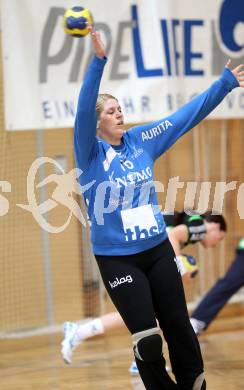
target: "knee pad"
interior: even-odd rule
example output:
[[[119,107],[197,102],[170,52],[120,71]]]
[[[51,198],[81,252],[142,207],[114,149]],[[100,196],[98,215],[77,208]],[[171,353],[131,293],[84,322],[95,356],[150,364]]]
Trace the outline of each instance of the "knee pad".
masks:
[[[204,374],[202,372],[196,379],[193,385],[193,390],[206,390],[206,383],[204,378]]]
[[[154,361],[159,359],[162,354],[162,339],[160,335],[160,331],[158,327],[156,327],[140,332],[136,333],[132,335],[134,353],[137,358],[143,361],[147,361],[149,362]]]

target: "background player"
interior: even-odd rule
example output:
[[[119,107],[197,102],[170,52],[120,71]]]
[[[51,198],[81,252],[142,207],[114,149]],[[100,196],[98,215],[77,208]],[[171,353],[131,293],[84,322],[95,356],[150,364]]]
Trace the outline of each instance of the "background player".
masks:
[[[239,243],[236,249],[236,253],[234,259],[229,268],[223,277],[218,280],[214,285],[207,293],[201,301],[193,312],[190,320],[196,334],[200,334],[202,331],[206,330],[217,315],[234,293],[235,294],[244,284],[244,238],[242,238]]]

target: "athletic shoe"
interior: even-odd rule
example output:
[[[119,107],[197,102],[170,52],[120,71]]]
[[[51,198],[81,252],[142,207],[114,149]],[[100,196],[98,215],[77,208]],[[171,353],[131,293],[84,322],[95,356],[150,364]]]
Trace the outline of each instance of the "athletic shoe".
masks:
[[[136,361],[134,360],[133,360],[129,369],[130,374],[133,375],[139,375],[139,371],[137,367]]]
[[[63,330],[64,332],[64,338],[61,344],[61,354],[63,359],[66,364],[71,364],[73,351],[78,344],[74,342],[74,337],[76,332],[78,328],[78,325],[74,323],[70,322],[66,322],[65,321]]]
[[[206,326],[205,322],[198,320],[194,318],[190,318],[190,321],[196,335],[200,335],[202,333]]]

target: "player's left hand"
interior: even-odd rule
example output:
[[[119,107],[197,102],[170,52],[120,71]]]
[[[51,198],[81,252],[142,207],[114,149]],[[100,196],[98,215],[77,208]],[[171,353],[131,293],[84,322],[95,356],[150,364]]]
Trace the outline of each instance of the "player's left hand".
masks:
[[[230,69],[233,75],[235,76],[239,83],[240,87],[244,88],[244,64],[241,64],[236,67],[233,69],[231,69],[231,61],[230,58],[226,64],[226,67]]]

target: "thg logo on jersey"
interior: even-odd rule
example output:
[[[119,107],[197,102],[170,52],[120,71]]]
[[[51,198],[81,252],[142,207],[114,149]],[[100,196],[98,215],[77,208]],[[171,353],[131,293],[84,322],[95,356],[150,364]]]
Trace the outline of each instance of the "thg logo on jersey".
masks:
[[[131,275],[126,275],[128,276],[122,277],[119,279],[117,276],[116,279],[112,282],[109,281],[109,282],[111,289],[112,289],[122,284],[127,283],[132,283],[133,281],[133,279]]]
[[[151,205],[147,205],[139,206],[135,208],[123,210],[121,212],[121,216],[123,224],[125,239],[127,242],[134,241],[140,239],[146,239],[159,233],[160,233],[160,222],[161,221],[157,222],[157,216],[155,216]]]
[[[127,228],[125,231],[125,237],[126,241],[131,241],[141,239],[146,239],[150,237],[159,233],[159,231],[158,226],[151,226],[150,229],[142,228],[141,230],[140,226],[133,226],[133,228]]]

